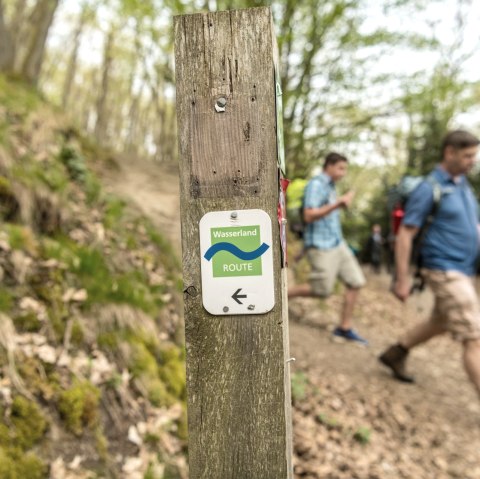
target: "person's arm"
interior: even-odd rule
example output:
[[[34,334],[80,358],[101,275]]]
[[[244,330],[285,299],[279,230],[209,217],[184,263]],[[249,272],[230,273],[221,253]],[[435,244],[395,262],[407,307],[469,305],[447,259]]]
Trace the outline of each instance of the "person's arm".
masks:
[[[348,207],[353,199],[354,193],[352,190],[344,195],[338,198],[335,203],[326,204],[319,207],[313,208],[304,208],[303,212],[303,216],[305,223],[311,223],[320,219],[326,216],[335,210],[339,208]]]
[[[402,225],[399,230],[395,244],[395,252],[396,274],[395,282],[393,292],[397,298],[403,302],[407,299],[410,294],[411,288],[411,280],[409,274],[409,267],[412,249],[413,240],[420,228],[414,226]]]

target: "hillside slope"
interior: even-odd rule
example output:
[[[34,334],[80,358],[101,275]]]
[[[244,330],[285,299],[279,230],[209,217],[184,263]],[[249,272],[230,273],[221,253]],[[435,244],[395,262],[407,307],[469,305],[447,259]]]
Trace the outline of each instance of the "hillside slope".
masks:
[[[102,185],[101,174],[119,169],[118,162],[110,152],[102,150],[80,136],[64,117],[27,88],[0,77],[0,358],[0,478],[23,479],[50,478],[54,479],[108,477],[162,479],[186,478],[185,452],[186,426],[183,327],[179,312],[181,283],[177,255],[156,225],[133,204],[108,192]]]

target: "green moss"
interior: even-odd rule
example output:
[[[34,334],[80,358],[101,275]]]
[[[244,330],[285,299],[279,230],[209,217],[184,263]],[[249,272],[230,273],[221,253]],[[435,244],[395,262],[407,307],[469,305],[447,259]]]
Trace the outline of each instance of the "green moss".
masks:
[[[182,408],[182,414],[180,418],[178,419],[177,424],[177,436],[182,440],[187,441],[188,437],[188,426],[187,409],[185,403]]]
[[[47,467],[34,453],[24,453],[21,449],[9,447],[0,447],[0,479],[47,479],[48,475],[47,471]]]
[[[35,236],[30,228],[10,223],[3,224],[3,226],[8,236],[8,241],[11,248],[17,250],[21,250],[25,251],[33,256],[37,256],[39,249],[39,245],[37,241]]]
[[[22,332],[38,332],[41,328],[42,324],[35,313],[31,312],[28,312],[15,317],[14,319],[14,323],[17,329]]]
[[[102,430],[101,427],[97,427],[95,431],[95,437],[96,449],[100,458],[105,462],[108,458],[108,444],[109,446],[108,440]]]
[[[13,306],[13,296],[9,290],[4,287],[5,286],[0,285],[0,312],[9,313]]]
[[[20,396],[16,396],[13,401],[11,411],[11,415],[10,419],[14,428],[14,432],[15,436],[14,443],[24,449],[29,449],[43,437],[47,427],[47,422],[39,408],[35,403]]]
[[[137,342],[132,344],[132,356],[130,366],[130,370],[134,377],[138,377],[146,375],[152,377],[158,377],[158,365],[156,360],[152,353],[148,349],[142,342]]]
[[[167,387],[159,378],[144,376],[140,378],[142,382],[146,388],[149,401],[156,407],[167,407],[173,405],[177,400],[167,391]]]
[[[183,362],[177,361],[171,361],[166,364],[160,367],[160,377],[165,383],[169,391],[176,397],[181,399],[185,398],[186,390],[186,383],[185,366]]]
[[[60,413],[66,424],[68,429],[77,435],[81,435],[85,427],[91,428],[96,425],[98,416],[98,405],[100,397],[100,391],[92,384],[88,381],[76,381],[71,388],[61,393],[59,399],[58,406]]]
[[[7,178],[3,176],[0,175],[0,195],[7,195],[9,196],[13,194],[12,190],[11,181]]]
[[[40,396],[47,401],[51,400],[60,390],[58,375],[54,372],[49,371],[48,368],[54,368],[53,365],[42,364],[39,359],[24,357],[17,364],[18,371],[21,377],[28,386],[30,391],[36,395]]]
[[[72,325],[71,336],[71,340],[72,344],[78,347],[82,345],[84,340],[84,333],[83,328],[80,322],[76,319],[74,321]]]
[[[179,399],[184,399],[186,396],[186,376],[184,360],[184,350],[174,345],[163,346],[160,351],[160,359],[159,374],[161,379],[166,385],[169,392]]]
[[[97,337],[97,344],[100,349],[104,351],[111,352],[117,349],[119,344],[119,340],[118,333],[110,331],[100,333]]]

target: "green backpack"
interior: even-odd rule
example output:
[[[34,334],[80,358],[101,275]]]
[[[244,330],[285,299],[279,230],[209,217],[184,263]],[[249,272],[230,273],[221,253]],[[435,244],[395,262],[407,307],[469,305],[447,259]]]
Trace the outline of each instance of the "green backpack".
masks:
[[[287,190],[286,198],[287,200],[287,219],[290,231],[299,239],[302,239],[304,234],[305,224],[303,217],[304,197],[305,189],[308,183],[308,180],[303,178],[296,178],[289,183]]]

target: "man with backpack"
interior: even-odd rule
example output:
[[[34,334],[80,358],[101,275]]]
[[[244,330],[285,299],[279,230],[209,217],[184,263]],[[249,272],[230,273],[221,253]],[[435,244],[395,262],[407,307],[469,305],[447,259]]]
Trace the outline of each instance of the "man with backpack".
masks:
[[[331,153],[327,154],[322,173],[311,179],[306,187],[303,205],[303,217],[306,224],[303,238],[308,260],[311,267],[310,282],[290,287],[288,293],[289,298],[310,296],[317,297],[328,297],[331,293],[338,277],[346,286],[344,305],[341,313],[340,324],[333,332],[333,338],[368,345],[367,341],[352,329],[352,317],[359,290],[365,283],[365,279],[361,269],[355,257],[343,239],[340,221],[340,210],[349,206],[355,194],[351,191],[337,198],[335,187],[335,183],[343,178],[347,171],[348,162],[347,158],[337,153]]]
[[[470,133],[462,130],[448,132],[443,141],[441,152],[441,162],[433,171],[411,194],[406,204],[404,217],[397,236],[395,249],[396,277],[392,291],[400,301],[405,302],[412,290],[412,282],[409,275],[410,261],[414,239],[418,234],[421,238],[420,251],[422,277],[431,288],[435,299],[434,307],[429,319],[406,332],[397,343],[388,348],[378,359],[391,370],[395,378],[404,382],[414,382],[413,378],[406,370],[406,359],[411,349],[437,335],[449,332],[463,344],[463,363],[469,377],[480,395],[480,307],[473,280],[476,270],[476,261],[479,249],[479,220],[477,202],[465,176],[473,167],[478,151],[479,139]],[[437,184],[440,188],[440,199],[435,203],[434,194]]]

